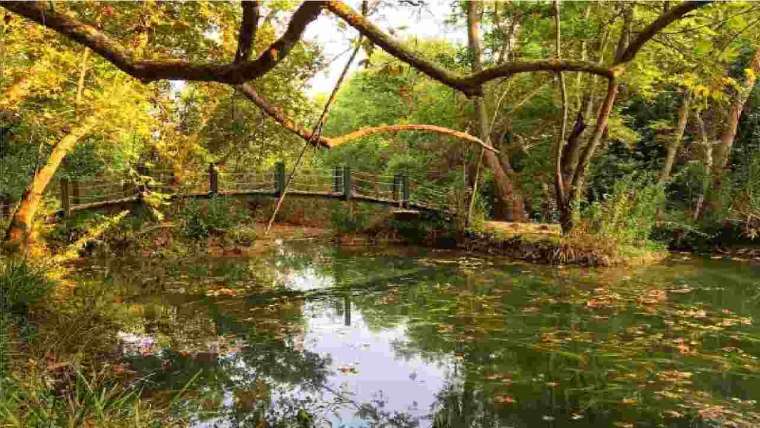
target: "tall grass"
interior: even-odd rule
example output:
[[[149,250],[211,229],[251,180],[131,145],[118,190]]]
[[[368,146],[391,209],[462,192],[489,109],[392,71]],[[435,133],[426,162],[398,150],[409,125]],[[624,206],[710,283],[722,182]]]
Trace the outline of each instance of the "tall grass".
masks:
[[[222,234],[236,226],[245,220],[247,216],[246,212],[236,205],[230,198],[220,197],[214,197],[206,201],[190,200],[179,213],[179,219],[181,230],[184,236],[193,239],[200,239],[217,234]]]
[[[49,372],[34,370],[23,377],[17,376],[7,376],[0,379],[0,385],[4,392],[0,398],[0,426],[15,427],[126,427],[134,428],[151,427],[185,426],[183,419],[171,417],[166,409],[156,409],[140,397],[140,391],[136,386],[117,381],[107,372],[107,366],[102,370],[87,376],[79,370],[68,371],[68,378],[53,378]],[[172,404],[180,397],[179,393]]]
[[[612,257],[638,254],[644,252],[661,250],[663,245],[650,239],[657,220],[657,214],[664,207],[665,195],[663,186],[657,183],[654,177],[646,175],[628,175],[614,184],[612,193],[605,195],[601,200],[593,202],[581,212],[581,218],[574,234],[575,239],[588,240],[598,247],[606,249]]]
[[[755,239],[760,237],[760,153],[755,153],[748,161],[744,172],[735,183],[735,194],[730,209],[730,214],[741,227],[743,235],[751,239]]]
[[[57,267],[53,265],[41,265],[23,258],[0,259],[0,427],[153,427],[178,425],[179,421],[172,418],[168,408],[155,409],[140,397],[140,391],[112,366],[97,361],[96,355],[118,323],[114,318],[114,302],[98,290],[83,286],[76,293],[63,300],[53,292],[57,284],[48,273]]]

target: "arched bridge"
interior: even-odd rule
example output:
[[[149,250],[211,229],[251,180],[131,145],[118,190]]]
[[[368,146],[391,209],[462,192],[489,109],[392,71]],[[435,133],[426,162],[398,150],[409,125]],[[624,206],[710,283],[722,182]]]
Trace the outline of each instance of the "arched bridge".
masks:
[[[169,170],[150,170],[138,167],[139,175],[134,178],[81,181],[62,179],[60,187],[61,215],[65,216],[77,211],[91,210],[140,201],[152,193],[159,193],[171,199],[190,198],[207,198],[215,196],[264,196],[279,197],[284,192],[293,197],[311,197],[373,203],[394,207],[402,212],[424,211],[449,217],[456,216],[454,195],[449,191],[422,184],[404,174],[384,175],[353,170],[345,165],[321,172],[297,173],[289,183],[284,162],[278,162],[270,172],[226,172],[211,164],[207,171],[181,176]]]

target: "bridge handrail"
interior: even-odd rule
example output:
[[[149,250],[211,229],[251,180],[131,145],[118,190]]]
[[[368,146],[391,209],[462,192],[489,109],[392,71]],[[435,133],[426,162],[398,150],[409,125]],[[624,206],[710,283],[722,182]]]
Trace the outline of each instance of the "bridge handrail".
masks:
[[[142,165],[138,168],[139,176],[117,178],[111,182],[99,180],[80,181],[64,178],[60,180],[61,213],[65,216],[72,211],[142,200],[149,192],[164,193],[172,197],[200,197],[216,195],[239,195],[248,194],[278,196],[286,188],[285,182],[288,178],[284,173],[284,162],[277,162],[272,172],[220,171],[215,164],[210,164],[207,173],[178,177],[172,170],[164,169],[152,171]],[[416,208],[455,214],[451,200],[451,192],[423,185],[404,174],[376,174],[366,171],[353,171],[349,166],[336,167],[329,173],[310,173],[293,176],[287,190],[299,196],[311,196],[358,200],[381,203],[406,208]]]

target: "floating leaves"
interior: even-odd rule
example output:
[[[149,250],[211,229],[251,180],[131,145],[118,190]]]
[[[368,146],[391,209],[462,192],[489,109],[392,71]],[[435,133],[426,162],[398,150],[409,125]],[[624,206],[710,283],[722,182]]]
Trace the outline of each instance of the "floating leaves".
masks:
[[[516,400],[511,396],[507,395],[499,395],[495,397],[494,398],[494,402],[500,404],[515,404]]]

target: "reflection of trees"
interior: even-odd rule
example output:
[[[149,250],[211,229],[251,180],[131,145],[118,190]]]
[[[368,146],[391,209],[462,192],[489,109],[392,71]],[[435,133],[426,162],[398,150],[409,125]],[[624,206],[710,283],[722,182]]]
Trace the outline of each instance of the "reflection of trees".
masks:
[[[656,267],[644,281],[620,281],[620,272],[604,271],[586,276],[571,272],[542,271],[534,266],[530,274],[521,273],[521,265],[498,270],[452,264],[425,264],[416,259],[376,253],[356,258],[352,253],[310,245],[305,249],[286,247],[275,257],[249,261],[235,268],[206,267],[206,275],[237,290],[240,283],[268,284],[246,289],[247,299],[164,294],[151,304],[156,306],[145,329],[169,336],[171,344],[203,342],[195,337],[238,336],[247,344],[229,357],[166,351],[158,356],[136,359],[142,373],[153,372],[146,385],[150,391],[178,390],[202,369],[191,394],[196,407],[212,410],[233,426],[266,420],[298,423],[340,408],[351,408],[371,426],[416,426],[420,421],[382,406],[382,401],[359,403],[328,385],[328,361],[300,348],[304,328],[303,299],[325,299],[347,323],[358,312],[374,331],[405,325],[407,339],[394,345],[397,355],[409,358],[419,356],[430,363],[456,359],[456,371],[439,393],[431,414],[436,427],[545,426],[548,416],[560,425],[572,422],[574,426],[609,426],[616,421],[637,419],[665,423],[682,421],[663,418],[663,412],[673,408],[695,417],[696,411],[710,402],[726,406],[725,396],[752,397],[759,387],[735,373],[757,366],[744,355],[721,356],[721,347],[735,346],[752,356],[759,349],[733,333],[709,333],[724,318],[687,319],[684,315],[699,305],[711,310],[701,289],[660,303],[646,304],[648,293],[680,282],[683,272]],[[730,307],[751,316],[752,286],[745,278],[737,283],[731,275],[709,272],[701,277],[689,276],[686,281],[694,285],[703,280],[718,284],[730,277],[736,286],[716,296],[715,308]],[[304,292],[271,287],[275,260],[278,271],[308,271],[333,278],[331,289]],[[701,342],[699,350],[685,358],[666,345],[679,335]],[[716,381],[715,367],[729,367],[731,372]],[[677,376],[693,371],[695,376],[687,382]],[[743,327],[749,338],[758,328]]]
[[[593,280],[583,279],[598,288],[578,287],[574,275],[565,275],[562,282],[524,275],[502,278],[485,277],[479,273],[470,274],[441,269],[417,278],[413,287],[395,288],[380,295],[354,297],[354,305],[366,320],[404,320],[408,340],[395,344],[398,355],[417,355],[434,362],[441,355],[456,355],[458,372],[439,395],[433,413],[436,426],[447,427],[533,426],[546,424],[548,420],[580,426],[610,426],[617,421],[643,420],[657,422],[680,423],[687,419],[666,419],[667,410],[674,409],[691,417],[714,403],[728,407],[725,389],[746,396],[754,389],[746,378],[739,382],[737,376],[726,374],[718,386],[703,382],[701,376],[691,374],[712,367],[718,361],[739,371],[747,370],[711,351],[702,356],[696,351],[683,358],[668,344],[682,336],[700,338],[713,327],[711,322],[702,322],[704,329],[682,316],[689,306],[651,299],[663,292],[649,283],[624,284],[618,280],[602,288]],[[676,330],[665,329],[664,321],[680,327]],[[708,350],[713,346],[706,342],[700,346]],[[600,301],[610,307],[594,307]]]

